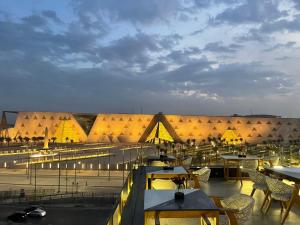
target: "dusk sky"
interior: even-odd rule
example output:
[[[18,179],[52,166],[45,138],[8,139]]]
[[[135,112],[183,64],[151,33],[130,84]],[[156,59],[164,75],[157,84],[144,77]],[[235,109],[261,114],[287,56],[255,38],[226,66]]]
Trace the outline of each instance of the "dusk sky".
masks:
[[[300,88],[300,0],[165,0],[22,0],[0,0],[0,110],[37,111],[103,112],[122,113],[168,113],[225,115],[238,114],[273,114],[291,117],[300,117]]]

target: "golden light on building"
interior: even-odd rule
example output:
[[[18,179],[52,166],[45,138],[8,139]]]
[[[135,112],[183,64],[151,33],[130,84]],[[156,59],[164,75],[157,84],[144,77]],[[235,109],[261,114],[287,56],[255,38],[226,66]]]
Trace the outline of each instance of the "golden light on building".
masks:
[[[223,139],[225,143],[230,145],[234,145],[241,144],[241,141],[237,135],[234,130],[228,130],[230,129],[226,130],[221,138],[222,141]]]

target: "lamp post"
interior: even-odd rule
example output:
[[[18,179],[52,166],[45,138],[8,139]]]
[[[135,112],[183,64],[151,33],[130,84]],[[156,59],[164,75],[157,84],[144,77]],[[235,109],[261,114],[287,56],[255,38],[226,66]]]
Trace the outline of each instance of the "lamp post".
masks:
[[[36,165],[37,165],[35,162],[34,166],[35,164],[35,186],[34,190],[35,196],[35,200],[36,202],[36,198],[37,184],[37,175],[36,171],[37,173]]]
[[[66,188],[66,194],[68,191],[68,179],[67,166],[67,161],[65,165],[65,171],[66,169],[65,173],[66,179],[66,185],[65,190]]]
[[[108,179],[110,182],[110,149],[108,150],[109,156],[108,170],[109,174]]]
[[[61,176],[61,170],[60,165],[61,155],[59,150],[59,154],[58,152],[59,156],[59,160],[58,165],[59,174],[58,185],[58,194],[60,191],[61,181],[60,183],[61,179],[60,180]]]
[[[123,186],[124,184],[124,165],[125,167],[124,162],[124,148],[123,151],[123,155],[122,153],[123,161],[123,165],[122,163],[123,167],[122,165],[123,173]]]

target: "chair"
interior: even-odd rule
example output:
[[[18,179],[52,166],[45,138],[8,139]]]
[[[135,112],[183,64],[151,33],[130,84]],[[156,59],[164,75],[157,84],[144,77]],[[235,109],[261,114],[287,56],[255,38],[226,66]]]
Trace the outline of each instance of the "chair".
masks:
[[[253,188],[250,196],[253,196],[255,192],[257,189],[263,191],[266,196],[268,193],[268,187],[266,182],[266,178],[265,175],[255,170],[248,170],[248,172],[250,179],[253,183],[252,188]],[[265,202],[263,202],[263,206],[262,204],[261,209],[264,207]]]
[[[175,183],[170,180],[162,179],[156,179],[151,182],[151,184],[152,188],[156,190],[173,189],[177,189],[177,187]]]
[[[248,175],[248,171],[251,170],[256,170],[258,167],[258,161],[256,160],[241,160],[241,162],[239,166],[239,171],[238,171],[241,184],[241,185],[243,184],[242,181],[242,173],[247,173]]]
[[[225,215],[221,215],[220,218],[220,224],[223,225],[229,225],[227,224],[234,225],[242,225],[246,223],[250,218],[251,217],[254,206],[255,201],[253,197],[242,194],[237,194],[227,198],[221,199],[217,197],[213,197],[215,204],[225,212]]]
[[[184,167],[189,166],[190,166],[192,161],[192,157],[188,157],[182,160],[182,166],[186,166]]]
[[[293,193],[294,187],[286,184],[283,182],[277,179],[276,179],[266,176],[266,181],[268,188],[269,191],[268,195],[266,195],[264,202],[270,197],[270,200],[266,210],[265,213],[267,213],[271,205],[273,199],[281,202],[281,210],[283,211],[284,207],[285,209],[288,202],[291,198]]]
[[[160,161],[152,161],[151,164],[151,166],[158,167],[168,166],[168,164],[164,162]]]
[[[264,162],[264,166],[271,167],[279,165],[280,158],[278,157],[280,156],[274,156],[268,159],[268,160]]]
[[[210,175],[211,171],[212,170],[206,167],[202,168],[198,170],[192,172],[195,176],[196,174],[199,180],[200,181],[206,183],[208,182]]]
[[[253,170],[249,170],[246,172],[248,172],[250,179],[253,183],[253,189],[251,193],[251,196],[253,196],[256,190],[262,190],[265,194],[268,190],[268,187],[266,181],[265,175],[259,172],[260,171]]]

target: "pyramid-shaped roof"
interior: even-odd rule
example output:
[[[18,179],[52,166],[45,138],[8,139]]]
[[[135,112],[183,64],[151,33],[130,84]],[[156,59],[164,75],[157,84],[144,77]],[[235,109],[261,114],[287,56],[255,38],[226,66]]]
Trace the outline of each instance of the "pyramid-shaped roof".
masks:
[[[226,130],[221,138],[223,140],[225,140],[225,143],[230,144],[241,144],[241,141],[237,134],[236,134],[234,130],[230,129],[229,129],[227,130]]]
[[[63,121],[62,119],[58,126],[55,133],[56,141],[58,143],[66,143],[68,137],[68,141],[74,140],[72,141],[75,142],[79,142],[79,136],[76,132],[72,125],[74,124],[71,122],[73,121],[64,119]]]
[[[162,122],[158,122],[154,127],[149,135],[146,139],[146,142],[150,142],[159,143],[159,141],[163,141],[174,142],[174,140],[165,127]]]

